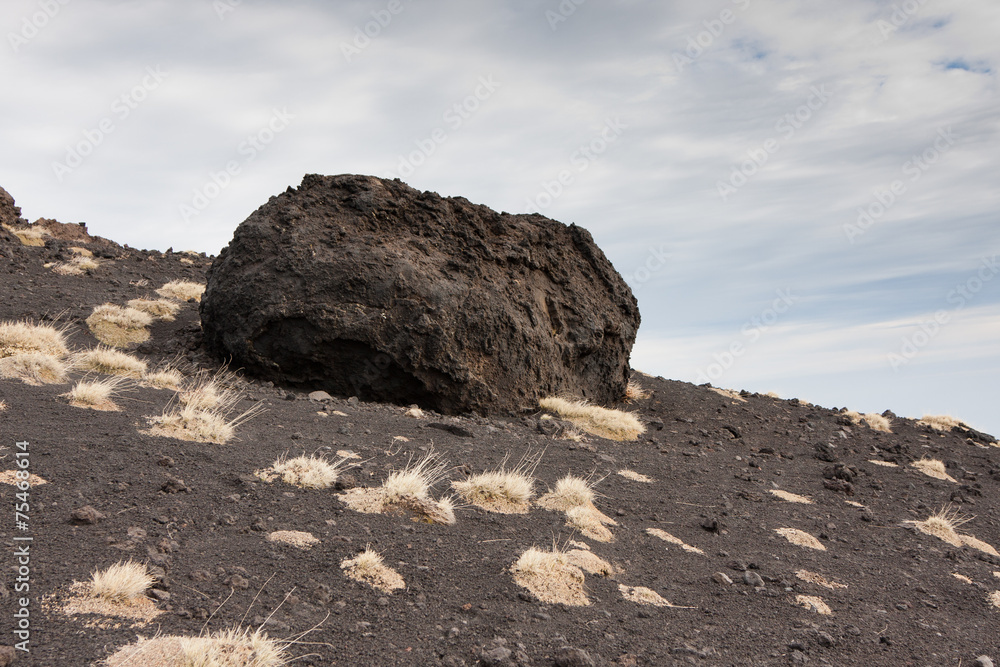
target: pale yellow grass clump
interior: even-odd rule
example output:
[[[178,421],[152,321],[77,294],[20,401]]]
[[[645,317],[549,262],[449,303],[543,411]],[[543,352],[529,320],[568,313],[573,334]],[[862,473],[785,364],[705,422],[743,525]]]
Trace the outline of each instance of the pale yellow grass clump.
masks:
[[[997,608],[1000,608],[1000,591],[994,591],[987,598],[991,605]]]
[[[606,577],[610,577],[616,573],[615,567],[589,550],[584,548],[576,548],[564,552],[567,562],[578,567],[589,574],[594,574]]]
[[[648,476],[629,469],[622,469],[617,472],[617,474],[631,480],[644,483],[651,483],[655,481],[654,479]]]
[[[0,412],[1,412],[7,409],[7,405],[5,401],[1,400],[0,401]]]
[[[367,584],[380,591],[387,592],[404,588],[405,583],[401,575],[384,564],[382,556],[369,547],[353,558],[344,559],[341,563],[341,567],[347,576],[357,581]]]
[[[155,291],[163,297],[186,301],[193,299],[200,301],[205,289],[205,285],[185,280],[175,280],[167,283]]]
[[[831,590],[845,589],[849,586],[830,580],[819,574],[802,569],[795,572],[796,577],[804,581],[818,585]]]
[[[138,298],[128,301],[128,307],[144,312],[155,318],[167,321],[174,321],[176,313],[180,310],[180,306],[177,302],[165,299],[155,299]]]
[[[23,245],[28,246],[41,247],[45,245],[45,238],[51,235],[48,231],[41,227],[35,227],[19,228],[5,224],[2,226],[15,235]]]
[[[81,247],[74,246],[69,248],[69,250],[79,256],[86,257],[92,257],[93,253],[89,250],[85,248]]]
[[[526,456],[512,469],[506,469],[507,457],[496,470],[473,475],[464,481],[453,482],[452,486],[465,501],[490,511],[501,513],[526,513],[530,511],[530,503],[534,490],[535,481],[533,472],[540,459],[540,455],[534,457]]]
[[[65,328],[60,329],[48,324],[31,324],[27,322],[0,322],[0,358],[22,353],[35,352],[58,358],[65,357],[69,352],[65,340]]]
[[[883,467],[898,468],[899,466],[892,462],[880,460],[868,460],[869,463]]]
[[[649,396],[648,392],[643,389],[638,383],[633,380],[629,380],[626,387],[626,400],[630,401],[643,400]]]
[[[593,503],[595,493],[587,480],[569,474],[557,481],[555,488],[538,499],[537,504],[546,509],[565,512],[567,525],[581,531],[586,537],[604,542],[613,541],[613,535],[606,526],[617,524],[614,520],[600,512]]]
[[[768,491],[777,497],[789,502],[804,504],[813,504],[813,500],[807,497],[778,489],[772,489]]]
[[[149,639],[140,637],[137,641],[120,649],[107,660],[107,667],[283,667],[291,662],[287,654],[288,643],[270,638],[261,629],[251,630],[247,628],[223,630],[206,636],[186,637],[171,635],[159,636]]]
[[[742,402],[746,402],[746,399],[742,397],[738,391],[730,389],[719,388],[715,387],[709,387],[710,390],[718,394],[736,401]]]
[[[796,598],[796,604],[809,610],[817,613],[821,615],[831,615],[832,611],[822,598],[816,596],[798,595]]]
[[[178,391],[181,387],[184,380],[184,376],[179,370],[169,367],[154,371],[145,373],[142,377],[143,382],[152,387],[160,389],[168,389]]]
[[[454,504],[451,498],[442,498],[435,501],[430,495],[430,489],[446,475],[448,466],[432,451],[415,463],[411,460],[405,469],[392,472],[380,487],[374,488],[359,487],[350,489],[338,497],[352,509],[366,513],[388,513],[400,511],[412,512],[429,523],[453,524],[455,520],[454,511]]]
[[[113,399],[119,388],[126,383],[126,379],[119,376],[115,376],[102,380],[80,380],[65,396],[73,407],[87,408],[102,411],[116,411],[120,410]]]
[[[936,479],[957,483],[957,481],[946,472],[945,464],[940,460],[925,458],[914,462],[910,465],[924,474]]]
[[[970,535],[961,534],[956,531],[959,527],[971,521],[972,517],[964,517],[950,507],[946,507],[922,521],[905,521],[903,525],[913,525],[918,531],[938,538],[955,547],[961,547],[966,546],[994,556],[1000,558],[1000,553],[991,545]]]
[[[623,584],[619,584],[619,590],[624,599],[641,605],[661,607],[672,607],[672,604],[653,590],[642,586],[631,587]]]
[[[154,580],[147,570],[145,565],[130,560],[125,562],[119,562],[102,571],[95,571],[92,575],[90,586],[90,596],[117,602],[127,602],[144,594],[147,589],[151,586]]]
[[[916,424],[929,426],[935,430],[947,432],[957,427],[963,427],[966,425],[959,420],[947,415],[924,415]]]
[[[82,275],[88,271],[96,270],[100,265],[99,261],[87,256],[77,256],[68,261],[59,263],[52,267],[52,270],[59,275]]]
[[[110,348],[100,346],[78,353],[73,358],[72,366],[76,369],[111,375],[115,375],[133,378],[139,378],[146,372],[147,364],[139,358],[124,352]]]
[[[288,544],[304,550],[308,550],[321,541],[309,532],[288,530],[270,532],[267,537],[268,541]]]
[[[20,380],[28,385],[61,384],[67,381],[66,375],[67,369],[65,364],[58,358],[39,352],[24,352],[0,358],[0,378]]]
[[[583,401],[573,401],[556,397],[547,397],[539,400],[539,404],[542,409],[548,410],[569,421],[582,430],[595,435],[617,441],[636,440],[646,429],[634,414],[622,411],[591,405]]]
[[[890,420],[877,413],[871,413],[861,414],[855,411],[849,410],[844,412],[844,415],[848,417],[854,424],[864,423],[874,430],[889,433],[891,432],[891,424]]]
[[[571,563],[564,552],[558,550],[544,551],[531,547],[523,553],[511,567],[515,582],[520,586],[527,589],[541,601],[552,604],[564,604],[572,606],[589,606],[590,602],[584,590],[584,573],[579,567]]]
[[[826,547],[815,537],[801,530],[790,528],[779,528],[774,531],[784,537],[791,543],[795,545],[816,550],[825,551]]]
[[[251,408],[231,419],[226,416],[230,406],[221,411],[202,409],[189,405],[171,405],[159,416],[148,418],[151,425],[149,433],[164,437],[170,437],[188,441],[219,444],[225,444],[234,438],[237,427],[255,416],[264,409],[260,404],[256,404]]]
[[[87,318],[86,322],[92,334],[102,343],[116,347],[124,347],[131,344],[144,342],[149,339],[150,333],[147,327],[152,323],[153,319],[148,313],[132,308],[127,308],[108,303],[96,307],[91,315]]]
[[[966,576],[956,572],[951,572],[952,576],[966,584],[972,584],[974,583],[972,579]]]
[[[669,543],[680,547],[685,551],[702,555],[704,555],[704,551],[700,549],[687,544],[678,538],[667,532],[658,528],[647,528],[646,533]]]
[[[13,470],[8,470],[4,471],[0,471],[0,483],[15,486],[21,481],[17,476],[17,471]],[[46,484],[48,481],[32,473],[31,472],[27,480],[30,486],[36,486]]]
[[[406,416],[419,419],[425,417],[424,411],[418,407],[413,406],[408,409],[404,413]]]
[[[308,456],[302,455],[290,459],[282,458],[277,459],[269,469],[257,471],[256,475],[265,481],[270,482],[277,478],[288,484],[310,489],[321,489],[328,488],[336,482],[345,463],[344,459],[332,464],[323,457],[314,455]]]
[[[613,535],[606,525],[618,525],[615,521],[605,515],[592,506],[576,506],[565,511],[566,525],[578,530],[585,536],[598,541],[605,542],[613,541]]]

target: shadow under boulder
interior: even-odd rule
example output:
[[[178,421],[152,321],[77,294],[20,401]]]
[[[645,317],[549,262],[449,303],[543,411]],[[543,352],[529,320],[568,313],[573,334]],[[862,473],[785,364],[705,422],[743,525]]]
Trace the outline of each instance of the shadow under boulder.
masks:
[[[209,350],[251,374],[286,385],[357,396],[365,400],[417,405],[445,413],[509,413],[536,406],[539,396],[562,394],[607,404],[624,398],[630,353],[641,318],[633,294],[586,230],[540,216],[499,213],[461,198],[446,198],[411,188],[400,181],[353,175],[329,176],[307,175],[300,186],[273,197],[238,227],[229,246],[214,260],[201,304],[202,325]]]

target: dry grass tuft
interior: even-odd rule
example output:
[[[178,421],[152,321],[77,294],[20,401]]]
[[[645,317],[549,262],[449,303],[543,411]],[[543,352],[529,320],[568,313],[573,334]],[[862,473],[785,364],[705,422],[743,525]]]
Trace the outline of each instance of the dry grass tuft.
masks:
[[[60,329],[48,324],[31,324],[27,322],[0,322],[0,358],[11,356],[22,353],[35,352],[58,358],[62,358],[68,355],[69,351],[65,341],[65,328]]]
[[[304,550],[308,550],[321,541],[310,533],[302,531],[282,530],[271,532],[267,537],[268,541],[288,544]]]
[[[154,320],[148,313],[132,308],[126,308],[108,303],[95,308],[92,314],[87,318],[86,322],[92,334],[102,343],[116,347],[124,347],[131,344],[140,343],[149,339],[150,334],[147,328]]]
[[[434,452],[430,452],[414,464],[412,460],[404,470],[392,472],[379,488],[358,488],[350,489],[338,497],[352,509],[365,513],[388,513],[401,511],[413,513],[423,520],[432,523],[451,524],[455,523],[454,504],[452,498],[443,498],[436,500],[430,497],[430,489],[446,475],[448,468],[446,462],[440,460]]]
[[[132,355],[110,348],[100,346],[78,353],[73,358],[72,365],[74,369],[97,372],[102,374],[123,376],[133,378],[139,378],[146,372],[147,364],[143,361]]]
[[[957,480],[948,475],[944,463],[940,460],[925,458],[914,462],[910,465],[926,475],[936,479],[957,483]]]
[[[114,403],[113,398],[121,386],[127,382],[126,378],[118,377],[112,377],[102,380],[95,380],[91,381],[81,380],[64,396],[69,399],[69,404],[75,407],[86,408],[102,411],[117,411],[121,409]]]
[[[813,500],[807,497],[778,489],[771,489],[770,493],[786,501],[801,504],[814,504]]]
[[[25,246],[41,247],[45,245],[45,237],[52,235],[48,231],[41,227],[33,227],[19,228],[5,224],[2,226],[15,235],[20,241]]]
[[[679,546],[685,551],[702,555],[705,553],[700,549],[687,544],[678,538],[667,532],[661,529],[655,528],[647,528],[646,533],[672,544]]]
[[[68,261],[59,263],[52,267],[52,270],[59,275],[82,275],[87,272],[95,270],[100,267],[100,262],[88,256],[77,256]]]
[[[511,567],[515,582],[520,586],[527,589],[541,601],[552,604],[564,604],[572,606],[589,606],[590,602],[584,590],[584,573],[580,568],[570,562],[565,553],[558,550],[544,551],[531,547],[523,553]]]
[[[93,253],[88,249],[81,247],[73,246],[68,248],[68,250],[79,256],[86,257],[92,257]]]
[[[92,575],[90,586],[90,595],[111,601],[125,603],[144,594],[147,589],[151,586],[154,580],[147,570],[145,565],[131,560],[115,564],[103,571],[95,571]]]
[[[346,463],[343,459],[333,465],[323,457],[314,455],[308,457],[304,455],[290,459],[278,458],[270,468],[254,473],[261,479],[268,482],[280,477],[283,482],[304,488],[313,489],[321,489],[328,488],[336,482],[342,469]]]
[[[769,391],[764,394],[764,395],[768,397],[780,400],[781,398],[780,396],[777,392],[773,391]]]
[[[804,581],[818,585],[831,590],[842,589],[848,588],[847,585],[831,581],[819,574],[802,569],[795,572],[796,577]]]
[[[956,547],[966,546],[991,555],[1000,559],[1000,553],[991,545],[970,535],[961,534],[956,531],[959,527],[972,520],[972,517],[966,517],[950,507],[946,507],[922,521],[905,521],[903,525],[911,525],[921,532],[938,538]]]
[[[631,413],[590,405],[584,401],[572,401],[556,397],[541,398],[539,404],[541,408],[555,413],[560,417],[568,420],[581,429],[594,435],[617,441],[634,440],[646,430],[636,416]]]
[[[642,400],[648,398],[649,393],[642,388],[638,383],[633,380],[629,380],[626,387],[626,393],[625,397],[627,401]]]
[[[0,401],[0,412],[4,411],[7,409],[7,405],[5,401],[1,400]]]
[[[7,470],[5,471],[0,471],[0,483],[14,486],[18,484],[21,480],[17,478],[17,471],[13,470]],[[47,480],[44,479],[32,473],[30,473],[27,481],[31,487],[46,484]]]
[[[347,576],[357,581],[367,584],[380,591],[388,592],[405,587],[405,583],[401,575],[384,564],[383,557],[369,547],[353,558],[345,559],[341,562],[341,567]]]
[[[174,321],[176,313],[180,310],[180,306],[177,302],[165,299],[155,299],[138,298],[128,301],[128,307],[146,313],[151,316],[166,321]]]
[[[291,662],[286,654],[288,642],[273,640],[259,629],[252,631],[248,629],[229,629],[205,636],[189,637],[166,635],[148,639],[140,637],[137,641],[120,649],[106,661],[107,667],[283,667]]]
[[[167,389],[179,391],[184,380],[183,374],[177,369],[167,367],[159,370],[145,373],[142,377],[143,382],[149,386],[160,389]]]
[[[182,301],[188,301],[192,299],[200,301],[201,297],[205,290],[205,285],[191,281],[179,280],[175,280],[167,283],[155,291],[162,297],[170,298]]]
[[[226,416],[225,412],[201,409],[191,406],[174,405],[167,408],[161,416],[148,418],[151,425],[150,434],[202,443],[225,444],[234,438],[236,427],[257,415],[264,409],[260,404],[255,404],[253,407],[231,419]]]
[[[555,489],[542,496],[536,503],[540,506],[549,510],[565,511],[575,507],[592,505],[596,496],[590,484],[587,480],[568,474],[556,482]]]
[[[596,509],[592,504],[588,506],[577,506],[569,508],[565,513],[567,525],[578,530],[586,537],[603,542],[613,542],[613,534],[604,524],[617,525],[617,523]]]
[[[1000,591],[994,591],[987,598],[991,605],[995,607],[1000,608]]]
[[[423,410],[415,406],[413,406],[406,410],[404,414],[409,417],[416,418],[424,418],[425,414]]]
[[[815,537],[801,530],[790,528],[779,528],[774,531],[787,539],[791,543],[802,547],[825,551],[826,547]]]
[[[891,433],[891,424],[890,420],[877,413],[871,413],[861,414],[855,411],[847,410],[843,414],[847,417],[855,424],[864,423],[874,430],[889,433]]]
[[[740,393],[734,390],[714,387],[709,387],[710,390],[722,396],[741,402],[746,402],[746,399],[741,396]]]
[[[883,467],[897,468],[900,467],[896,464],[888,461],[878,460],[870,460],[867,462]]]
[[[972,579],[966,576],[956,572],[951,572],[952,576],[962,582],[968,584],[972,584],[974,583]]]
[[[672,604],[656,592],[649,588],[640,586],[634,587],[627,586],[623,584],[619,584],[619,589],[624,599],[641,605],[663,607],[672,607]]]
[[[821,615],[831,615],[832,611],[822,598],[816,596],[798,595],[796,598],[796,604],[807,609],[815,612]]]
[[[655,481],[653,478],[629,469],[622,469],[617,472],[618,475],[634,481],[645,483],[652,483]]]
[[[916,424],[929,426],[935,430],[947,432],[957,427],[966,427],[964,423],[948,415],[924,415]]]
[[[465,501],[489,511],[501,513],[526,513],[530,511],[530,503],[534,490],[534,479],[533,472],[541,458],[541,454],[533,457],[527,454],[513,469],[506,469],[506,456],[498,469],[470,476],[466,481],[453,482],[452,486]]]
[[[61,384],[67,381],[66,375],[67,367],[60,359],[40,352],[24,352],[0,358],[0,378],[20,380],[28,385]]]
[[[565,555],[567,562],[578,567],[589,574],[594,574],[606,577],[610,577],[616,573],[616,569],[608,562],[598,556],[587,549],[583,549],[578,548],[566,551]]]

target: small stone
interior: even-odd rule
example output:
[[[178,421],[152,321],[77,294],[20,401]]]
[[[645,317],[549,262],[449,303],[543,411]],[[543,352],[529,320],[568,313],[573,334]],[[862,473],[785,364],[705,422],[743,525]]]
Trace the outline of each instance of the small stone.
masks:
[[[186,493],[190,492],[190,488],[186,485],[182,479],[170,477],[161,487],[161,490],[166,493],[171,494],[183,492]]]
[[[581,649],[573,647],[564,647],[555,652],[553,659],[553,664],[557,667],[596,667],[596,663],[589,655],[589,654]]]
[[[723,572],[717,572],[712,575],[712,580],[717,583],[721,585],[730,585],[733,583],[731,578]]]
[[[994,667],[994,661],[989,657],[985,655],[980,655],[982,656],[977,657],[973,663],[973,667]]]
[[[13,646],[0,645],[0,667],[7,667],[15,663],[16,656],[16,652]]]
[[[225,583],[235,589],[239,589],[244,590],[249,587],[249,582],[243,575],[235,574],[227,579]]]
[[[505,667],[508,663],[508,658],[513,654],[511,650],[503,646],[499,646],[489,650],[482,650],[478,656],[480,664],[486,667]]]
[[[159,589],[151,589],[149,592],[151,597],[161,602],[165,602],[169,601],[171,596],[169,592]]]
[[[638,660],[638,656],[634,654],[623,654],[616,659],[614,663],[622,667],[638,667],[639,663]]]
[[[804,665],[809,663],[809,658],[802,651],[794,650],[789,654],[790,664],[795,665]]]
[[[833,637],[829,634],[821,631],[816,634],[816,640],[819,645],[826,648],[831,648],[835,646],[835,641]]]
[[[333,397],[325,391],[319,390],[318,391],[314,391],[308,394],[309,400],[315,402],[325,402],[333,400]]]
[[[743,580],[745,584],[755,587],[759,587],[764,585],[764,582],[760,575],[755,572],[748,571],[744,573]]]
[[[104,514],[89,505],[73,510],[71,514],[71,520],[73,523],[90,525],[95,524],[102,519],[106,518]]]
[[[157,464],[163,467],[174,467],[175,463],[174,459],[168,456],[163,456],[158,459]]]

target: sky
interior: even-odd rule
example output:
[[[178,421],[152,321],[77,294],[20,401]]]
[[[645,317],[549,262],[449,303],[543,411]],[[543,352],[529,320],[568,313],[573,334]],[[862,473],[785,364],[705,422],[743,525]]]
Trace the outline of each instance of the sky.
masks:
[[[431,1],[183,0],[4,0],[1,10],[0,184],[14,196],[25,217],[87,223],[91,232],[139,248],[219,252],[248,214],[308,174],[373,174],[513,213],[536,212],[587,228],[637,296],[642,317],[631,366],[667,378],[799,398],[818,405],[907,416],[946,413],[1000,436],[997,378],[1000,367],[1000,104],[998,89],[1000,6],[995,0],[704,0],[699,2],[618,0]]]

